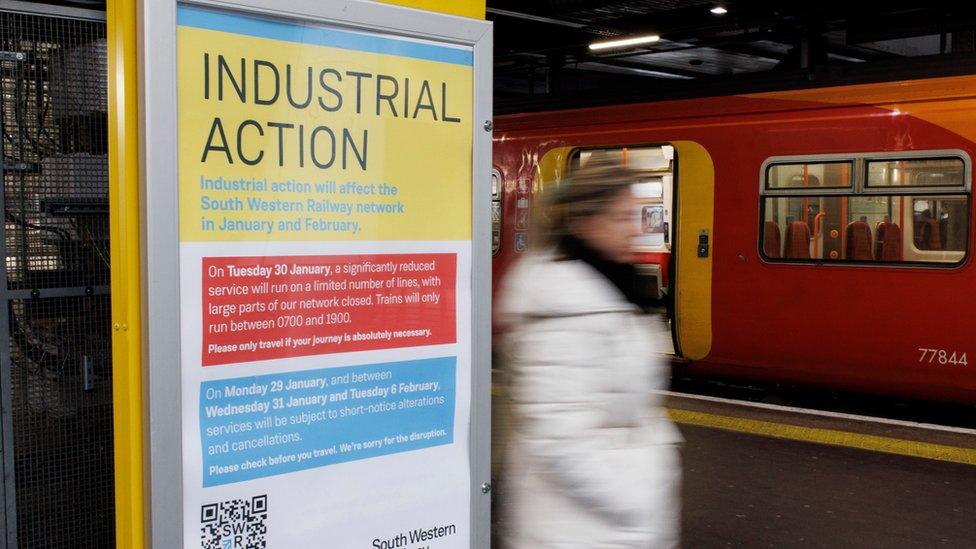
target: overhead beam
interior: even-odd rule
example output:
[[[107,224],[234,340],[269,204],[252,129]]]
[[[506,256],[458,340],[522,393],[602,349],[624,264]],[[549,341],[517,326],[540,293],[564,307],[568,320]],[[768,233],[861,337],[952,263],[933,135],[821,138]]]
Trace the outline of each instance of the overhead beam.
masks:
[[[699,78],[708,74],[698,71],[682,69],[649,63],[630,61],[623,59],[604,59],[592,57],[590,58],[581,58],[576,62],[594,65],[604,65],[617,68],[631,70],[635,74],[640,74],[649,72],[666,73],[682,78]]]
[[[847,32],[848,44],[856,44],[921,36],[957,31],[972,30],[976,25],[976,4],[966,7],[960,6],[950,10],[934,6],[924,10],[887,17],[882,25],[877,24],[877,19],[872,23],[869,18],[852,20],[851,25]]]
[[[762,58],[774,61],[781,61],[787,57],[786,52],[778,52],[757,46],[752,43],[736,42],[715,43],[708,47],[732,53],[736,53],[756,57]]]
[[[488,14],[516,19],[566,27],[577,29],[583,28],[588,25],[569,21],[527,13],[496,8],[489,7],[485,9]]]

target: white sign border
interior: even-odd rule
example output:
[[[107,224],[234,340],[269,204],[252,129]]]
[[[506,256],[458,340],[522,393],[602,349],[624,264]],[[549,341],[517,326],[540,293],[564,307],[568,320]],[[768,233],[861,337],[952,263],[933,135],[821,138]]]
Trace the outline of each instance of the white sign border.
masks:
[[[182,427],[181,388],[179,361],[180,337],[180,289],[178,183],[176,35],[176,0],[139,0],[139,33],[141,233],[142,296],[144,397],[147,401],[144,441],[147,458],[145,480],[149,491],[147,510],[147,540],[152,547],[183,547]],[[473,47],[474,55],[473,142],[471,343],[472,361],[469,453],[471,474],[471,547],[486,548],[490,545],[490,496],[482,489],[490,480],[490,321],[491,301],[490,202],[493,27],[490,22],[359,0],[290,0],[284,9],[277,0],[241,0],[233,1],[193,0],[180,3],[325,24],[337,27]]]

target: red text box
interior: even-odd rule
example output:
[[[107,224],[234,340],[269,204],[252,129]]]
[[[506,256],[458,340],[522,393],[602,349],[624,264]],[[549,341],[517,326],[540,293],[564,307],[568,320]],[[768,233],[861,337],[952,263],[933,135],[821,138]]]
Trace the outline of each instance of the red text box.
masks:
[[[454,343],[456,339],[456,254],[373,254],[365,255],[266,256],[254,257],[204,257],[202,264],[203,319],[202,362],[204,366],[333,353]]]

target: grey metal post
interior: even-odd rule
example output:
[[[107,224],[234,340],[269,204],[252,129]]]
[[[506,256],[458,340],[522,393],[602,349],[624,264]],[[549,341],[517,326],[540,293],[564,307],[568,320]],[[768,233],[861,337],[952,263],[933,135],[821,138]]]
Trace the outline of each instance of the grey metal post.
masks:
[[[13,443],[12,392],[12,375],[9,319],[10,309],[7,270],[5,259],[7,254],[6,247],[6,223],[0,223],[0,243],[3,247],[4,264],[0,270],[0,303],[4,307],[0,314],[0,427],[2,427],[2,445],[0,451],[3,461],[3,479],[0,485],[3,495],[2,518],[5,528],[4,547],[17,547],[15,468]],[[5,190],[0,185],[0,212],[6,212]],[[0,161],[0,182],[4,181],[4,165]],[[4,125],[0,119],[0,128]],[[4,98],[0,97],[0,103]]]

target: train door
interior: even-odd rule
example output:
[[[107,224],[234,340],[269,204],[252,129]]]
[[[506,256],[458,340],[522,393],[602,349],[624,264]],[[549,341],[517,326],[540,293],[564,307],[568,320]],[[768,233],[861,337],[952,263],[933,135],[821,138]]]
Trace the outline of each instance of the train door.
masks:
[[[710,353],[712,337],[711,311],[712,301],[712,259],[715,247],[721,245],[721,236],[714,233],[714,168],[710,155],[702,145],[689,141],[677,141],[672,143],[676,158],[680,159],[680,166],[676,165],[674,191],[674,242],[672,246],[673,278],[670,285],[673,303],[671,323],[676,354],[690,360],[701,360]]]
[[[634,193],[641,199],[634,218],[641,223],[641,234],[633,243],[638,275],[636,281],[650,306],[656,303],[659,311],[667,317],[672,338],[661,338],[673,343],[673,353],[689,359],[700,359],[706,357],[711,347],[711,270],[712,266],[714,169],[708,152],[698,143],[678,141],[666,144],[587,148],[563,147],[551,150],[540,158],[534,185],[537,203],[544,203],[542,196],[557,189],[574,170],[592,161],[615,161],[635,171]]]

